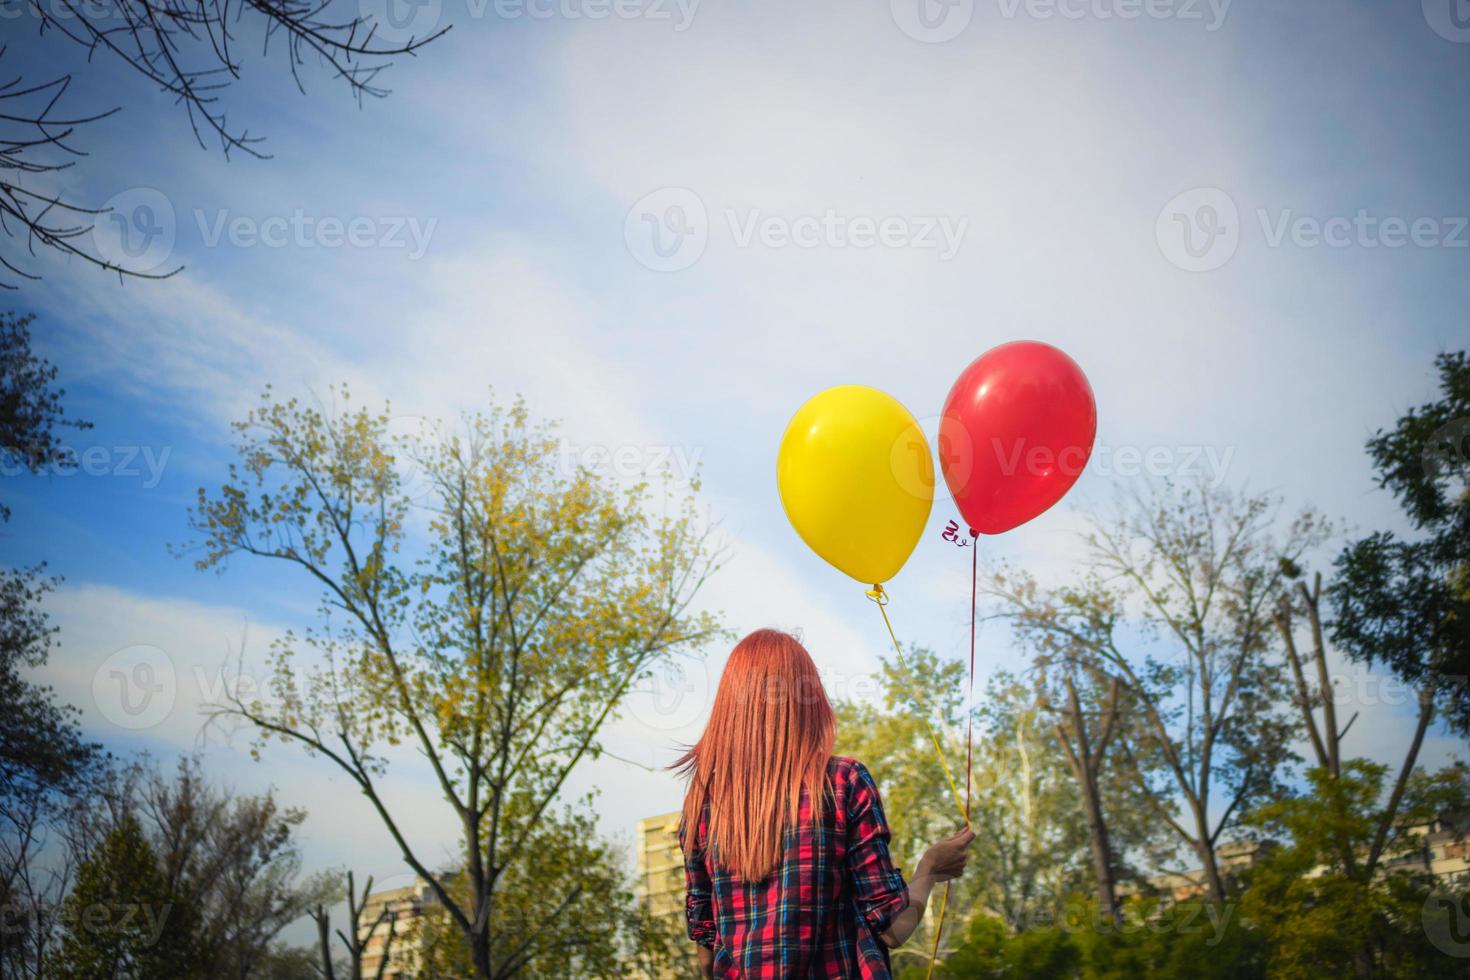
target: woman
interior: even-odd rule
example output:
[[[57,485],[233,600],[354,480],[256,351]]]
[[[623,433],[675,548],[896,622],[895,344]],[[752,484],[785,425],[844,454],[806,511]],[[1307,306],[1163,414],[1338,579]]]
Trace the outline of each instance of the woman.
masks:
[[[811,657],[793,635],[762,628],[740,640],[726,664],[705,731],[697,743],[675,765],[690,779],[679,833],[685,859],[687,932],[698,945],[704,976],[728,978],[890,978],[889,949],[904,944],[919,923],[933,885],[962,874],[973,834],[966,829],[927,848],[907,885],[889,857],[889,832],[876,783],[860,761],[832,756],[835,718]]]

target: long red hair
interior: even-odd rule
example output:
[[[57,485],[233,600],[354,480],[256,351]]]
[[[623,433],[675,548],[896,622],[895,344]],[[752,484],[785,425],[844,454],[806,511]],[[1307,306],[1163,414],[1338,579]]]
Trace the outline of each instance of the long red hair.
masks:
[[[748,881],[760,881],[780,864],[784,831],[798,823],[801,791],[808,793],[813,819],[820,820],[827,804],[826,767],[834,745],[834,715],[811,655],[793,635],[773,629],[758,629],[736,644],[725,666],[705,730],[696,744],[672,765],[690,780],[683,807],[684,826],[695,833],[705,800],[710,803],[709,850],[718,864]]]

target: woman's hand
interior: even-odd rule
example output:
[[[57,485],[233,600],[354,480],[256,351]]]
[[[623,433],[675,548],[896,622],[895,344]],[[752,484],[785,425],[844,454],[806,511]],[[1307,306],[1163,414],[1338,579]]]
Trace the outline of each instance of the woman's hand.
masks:
[[[907,941],[917,927],[923,915],[932,888],[937,883],[960,877],[968,861],[968,848],[976,835],[966,827],[954,835],[942,839],[929,847],[919,861],[912,881],[908,883],[910,903],[893,921],[889,928],[880,937],[887,946],[894,949]]]
[[[953,835],[939,840],[928,848],[920,860],[916,870],[918,875],[932,875],[935,881],[942,882],[959,877],[965,869],[968,859],[968,848],[975,836],[968,827]]]

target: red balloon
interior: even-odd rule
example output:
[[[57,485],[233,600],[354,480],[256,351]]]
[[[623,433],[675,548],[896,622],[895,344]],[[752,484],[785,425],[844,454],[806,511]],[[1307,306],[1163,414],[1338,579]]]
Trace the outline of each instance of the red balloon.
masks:
[[[999,534],[1042,514],[1065,495],[1083,471],[1093,447],[1098,422],[1092,388],[1079,366],[1064,351],[1037,341],[1016,341],[993,348],[976,359],[962,372],[947,397],[940,422],[939,449],[941,469],[958,509],[974,533]]]

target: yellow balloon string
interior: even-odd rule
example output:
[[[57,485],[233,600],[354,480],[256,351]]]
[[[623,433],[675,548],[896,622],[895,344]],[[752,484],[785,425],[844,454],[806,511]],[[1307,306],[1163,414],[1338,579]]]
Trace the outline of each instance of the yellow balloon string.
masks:
[[[932,980],[937,958],[937,954],[944,921],[950,884],[947,880],[941,898],[938,918],[931,947],[931,957],[926,974],[926,980]]]
[[[929,735],[965,826],[970,826],[966,807],[959,793],[956,781],[944,754],[938,734],[930,721],[927,705],[923,704],[912,684],[913,675],[908,666],[886,611],[888,597],[881,584],[876,585],[866,593],[878,606],[903,672],[910,680],[910,695],[921,710],[920,716]]]
[[[929,735],[966,828],[970,826],[968,808],[961,798],[952,772],[943,752],[938,733],[930,722],[928,706],[922,703],[913,686],[913,675],[908,666],[886,611],[888,596],[881,584],[876,584],[865,593],[879,608],[902,670],[909,681],[909,693],[921,711],[920,716]],[[937,958],[937,953],[944,923],[950,882],[945,882],[931,948],[931,956],[926,976],[927,980],[932,980]]]

